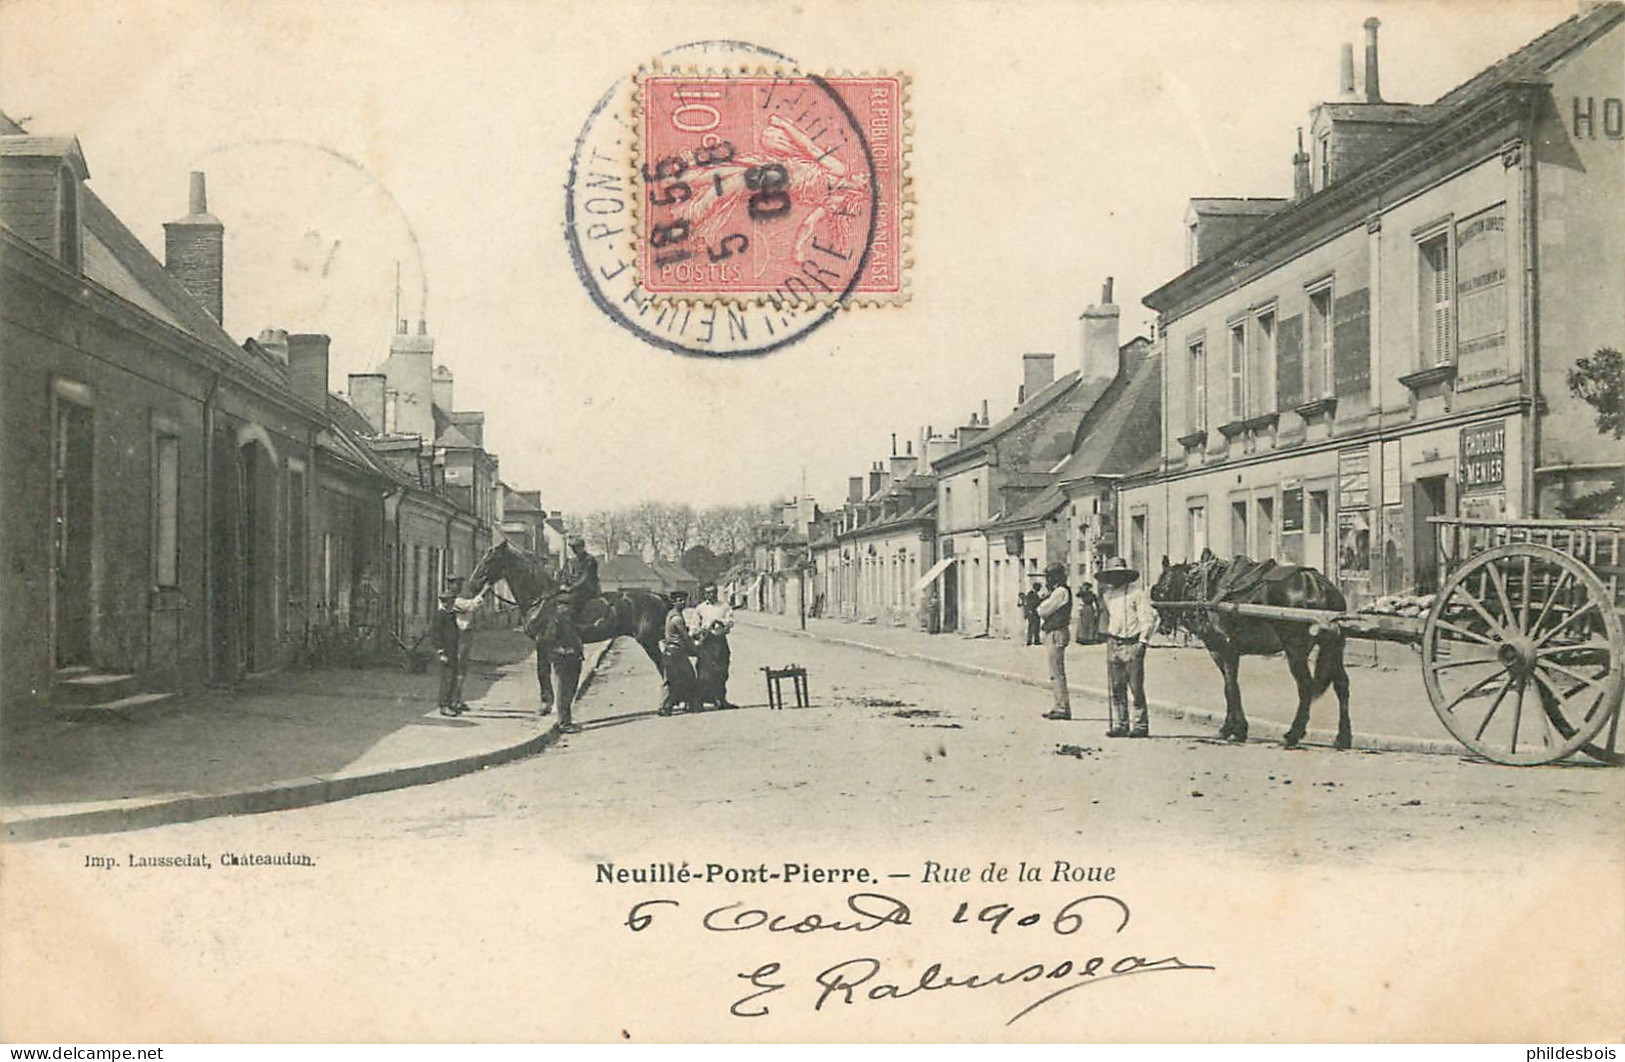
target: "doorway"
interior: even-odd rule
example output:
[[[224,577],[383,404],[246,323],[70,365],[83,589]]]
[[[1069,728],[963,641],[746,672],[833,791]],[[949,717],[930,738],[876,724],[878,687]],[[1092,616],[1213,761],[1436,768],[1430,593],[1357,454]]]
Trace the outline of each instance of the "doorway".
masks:
[[[55,661],[58,668],[91,662],[91,590],[93,535],[93,468],[94,426],[92,409],[57,396],[53,417],[51,598]]]
[[[260,463],[256,445],[250,444],[238,448],[237,475],[237,572],[238,576],[237,599],[240,605],[238,617],[238,674],[256,671],[256,605],[258,601],[257,558],[257,524],[258,520]]]
[[[1412,544],[1414,553],[1416,593],[1423,594],[1437,592],[1439,585],[1439,553],[1437,527],[1429,522],[1429,518],[1450,515],[1451,505],[1448,475],[1417,478],[1413,486],[1412,499],[1413,522],[1412,529]]]
[[[942,630],[947,631],[958,630],[958,580],[957,575],[958,565],[956,561],[946,568],[942,577],[942,597],[943,607]]]
[[[1332,539],[1328,533],[1329,517],[1329,490],[1311,490],[1308,494],[1308,510],[1306,517],[1305,563],[1319,568],[1322,573],[1331,576],[1335,573],[1331,549]]]

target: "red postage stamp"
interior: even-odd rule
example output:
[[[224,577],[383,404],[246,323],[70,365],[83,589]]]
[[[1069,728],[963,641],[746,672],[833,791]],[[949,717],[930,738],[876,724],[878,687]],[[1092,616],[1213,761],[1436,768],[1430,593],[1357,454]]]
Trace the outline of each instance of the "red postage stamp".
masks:
[[[739,76],[663,73],[645,76],[640,83],[638,270],[642,289],[657,299],[839,305],[905,301],[908,210],[904,131],[905,80],[897,76]]]

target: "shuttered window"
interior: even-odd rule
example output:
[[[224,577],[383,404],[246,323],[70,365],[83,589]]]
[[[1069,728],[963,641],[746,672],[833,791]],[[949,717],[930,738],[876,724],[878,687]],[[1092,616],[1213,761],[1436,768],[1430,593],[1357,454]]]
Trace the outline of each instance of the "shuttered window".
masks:
[[[1230,391],[1229,414],[1232,421],[1243,420],[1246,416],[1246,334],[1244,324],[1235,324],[1230,331],[1230,348],[1229,361]]]
[[[1275,391],[1272,379],[1275,365],[1276,345],[1276,319],[1273,311],[1257,314],[1252,323],[1251,348],[1248,353],[1247,410],[1247,416],[1258,416],[1272,411]]]
[[[1194,432],[1205,430],[1207,423],[1207,375],[1205,341],[1198,341],[1190,345],[1188,358],[1189,374],[1187,392],[1187,431]]]
[[[1324,397],[1332,392],[1332,317],[1333,295],[1331,285],[1309,292],[1308,334],[1304,354],[1305,385],[1304,390],[1305,397],[1310,400]]]
[[[1453,317],[1453,287],[1448,233],[1442,233],[1419,244],[1419,290],[1418,303],[1420,314],[1418,337],[1420,341],[1421,365],[1426,368],[1452,361]]]

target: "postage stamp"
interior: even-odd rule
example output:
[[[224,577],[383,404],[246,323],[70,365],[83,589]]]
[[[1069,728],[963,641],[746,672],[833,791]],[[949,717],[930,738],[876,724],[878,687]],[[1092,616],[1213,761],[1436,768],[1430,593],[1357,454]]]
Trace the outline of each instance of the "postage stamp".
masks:
[[[656,71],[639,78],[635,188],[638,281],[655,301],[749,305],[842,306],[906,302],[909,199],[906,158],[906,79],[898,75],[824,77],[782,73],[728,74]]]

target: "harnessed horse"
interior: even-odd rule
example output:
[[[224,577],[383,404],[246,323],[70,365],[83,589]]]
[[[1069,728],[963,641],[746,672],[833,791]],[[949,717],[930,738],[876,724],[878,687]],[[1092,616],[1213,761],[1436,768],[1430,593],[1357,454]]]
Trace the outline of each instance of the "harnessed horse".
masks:
[[[1349,682],[1343,659],[1345,635],[1333,626],[1263,618],[1194,607],[1158,608],[1163,633],[1182,627],[1201,641],[1223,675],[1227,715],[1219,736],[1238,742],[1246,740],[1248,729],[1239,687],[1240,656],[1284,654],[1297,687],[1298,705],[1294,719],[1284,738],[1285,747],[1296,747],[1307,728],[1310,706],[1329,686],[1335,689],[1339,704],[1339,723],[1335,746],[1347,750],[1352,744],[1349,714]],[[1242,556],[1226,562],[1205,549],[1199,562],[1170,565],[1164,556],[1163,568],[1151,592],[1152,601],[1220,601],[1345,612],[1346,602],[1338,587],[1316,569],[1265,562],[1258,565]],[[1312,670],[1309,661],[1311,650],[1317,650]]]

